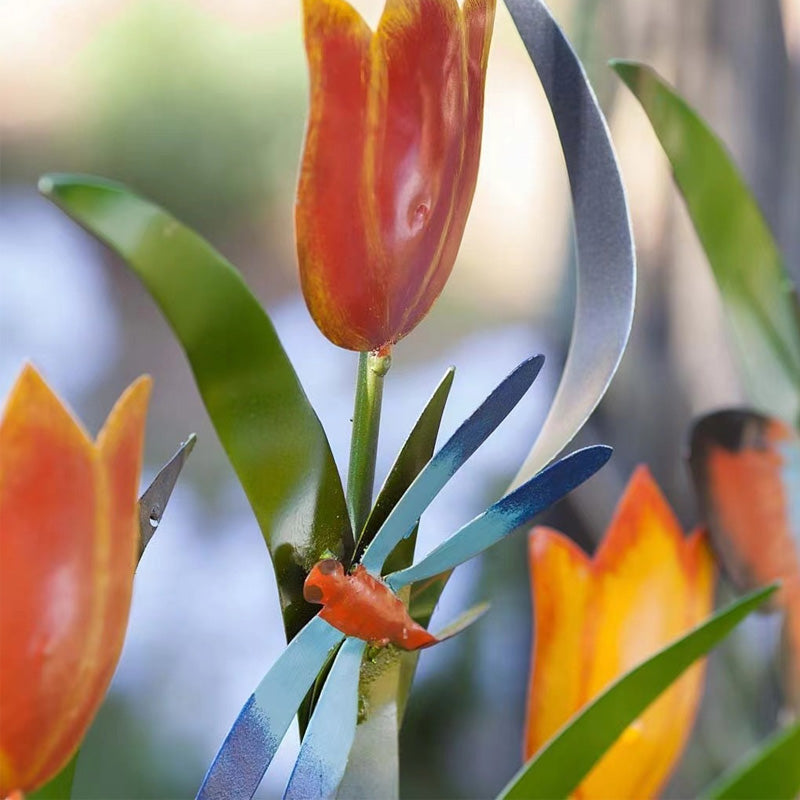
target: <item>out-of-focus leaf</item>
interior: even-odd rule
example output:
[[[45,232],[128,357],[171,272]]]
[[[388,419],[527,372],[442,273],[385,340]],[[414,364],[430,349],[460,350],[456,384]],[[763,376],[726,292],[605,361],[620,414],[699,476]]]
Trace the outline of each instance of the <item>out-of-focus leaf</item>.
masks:
[[[770,800],[793,800],[800,795],[800,720],[774,735],[756,752],[739,765],[716,781],[702,795],[709,800],[753,800],[753,798],[770,798]]]
[[[288,636],[292,637],[316,611],[302,599],[302,587],[306,572],[327,550],[346,560],[353,554],[353,539],[340,480],[325,433],[300,384],[269,319],[236,270],[203,239],[156,206],[136,196],[118,184],[86,176],[50,175],[41,179],[40,190],[92,234],[116,251],[139,277],[165,315],[187,355],[209,415],[251,503],[273,559]]]
[[[139,554],[140,558],[153,536],[160,522],[181,471],[196,442],[196,435],[192,433],[160,471],[139,499],[139,519],[140,541]]]
[[[479,554],[557,501],[592,476],[608,461],[613,451],[607,446],[597,445],[576,451],[551,465],[499,501],[451,536],[429,554],[410,567],[387,576],[386,582],[395,592],[412,582],[421,581],[451,569]]]
[[[353,638],[347,638],[338,653],[306,732],[284,796],[284,800],[309,800],[316,798],[323,800],[334,794],[344,774],[356,730],[358,706],[358,679],[362,655],[366,646],[366,642]]]
[[[455,372],[454,368],[450,368],[429,400],[397,457],[381,489],[368,518],[357,546],[354,561],[358,561],[361,554],[372,541],[392,510],[433,454],[445,406],[452,384]],[[395,571],[409,565],[413,560],[416,537],[416,528],[413,533],[400,542],[388,558],[385,567],[386,571]]]
[[[635,293],[635,255],[625,193],[606,122],[578,58],[542,0],[504,0],[538,74],[549,103],[560,138],[572,194],[578,270],[576,304],[571,342],[562,378],[540,435],[512,484],[513,489],[537,473],[570,442],[602,398],[621,360],[631,328]]]
[[[289,643],[245,704],[212,763],[197,794],[197,800],[250,800],[256,791],[303,698],[333,649],[344,639],[344,635],[316,616]]]
[[[371,796],[389,799],[397,794],[399,785],[398,729],[402,718],[397,711],[404,708],[418,660],[418,652],[393,652],[391,656],[363,664],[359,690],[363,711],[357,727],[352,752],[337,797],[341,800]],[[452,367],[447,372],[428,402],[395,461],[379,493],[356,549],[356,561],[378,531],[390,512],[433,454],[442,416],[455,373]],[[412,533],[397,545],[386,561],[387,569],[398,570],[412,564],[416,541],[416,526]],[[382,668],[385,674],[375,675]],[[437,599],[428,598],[435,604]]]
[[[463,632],[477,621],[489,610],[490,606],[489,602],[482,602],[471,607],[461,614],[454,620],[435,634],[437,639],[441,642],[445,641]]]
[[[44,785],[37,790],[26,795],[27,800],[69,800],[72,795],[72,789],[77,762],[80,750],[76,752],[60,772]]]
[[[749,614],[756,609],[776,590],[777,586],[771,586],[745,596],[714,615],[690,632],[622,676],[571,719],[517,774],[499,796],[505,800],[553,800],[567,798],[605,752],[634,720],[675,680],[697,659],[707,652]]]
[[[391,511],[365,552],[361,562],[370,572],[379,573],[389,555],[400,541],[411,533],[423,512],[449,480],[506,417],[528,390],[539,373],[544,362],[544,357],[540,355],[523,362],[509,375],[498,386],[457,430],[422,470]]]
[[[794,423],[800,418],[800,334],[795,293],[781,254],[758,206],[722,143],[697,114],[650,68],[632,62],[616,61],[611,65],[641,103],[671,163],[676,183],[682,194],[720,290],[752,400],[759,408]]]

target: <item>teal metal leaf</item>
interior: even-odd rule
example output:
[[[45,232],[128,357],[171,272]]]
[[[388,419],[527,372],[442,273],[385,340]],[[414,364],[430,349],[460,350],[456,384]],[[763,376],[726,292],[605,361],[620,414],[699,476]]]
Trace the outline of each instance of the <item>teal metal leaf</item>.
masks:
[[[352,555],[354,545],[341,484],[325,433],[307,398],[267,316],[236,270],[201,238],[163,210],[114,183],[87,176],[49,175],[40,180],[40,191],[121,256],[146,287],[166,317],[186,353],[208,413],[250,501],[273,559],[288,636],[293,636],[316,612],[302,597],[302,585],[307,571],[327,550],[346,560]]]
[[[637,717],[697,659],[705,654],[750,613],[758,608],[778,587],[774,585],[747,595],[718,612],[686,634],[622,676],[570,720],[517,774],[499,796],[503,800],[555,800],[568,797],[605,752]]]
[[[723,144],[693,109],[650,68],[633,62],[614,61],[611,65],[641,103],[672,166],[675,182],[682,195],[719,287],[751,399],[759,408],[796,424],[800,418],[800,333],[795,292],[780,252],[758,206]]]
[[[344,774],[356,730],[358,707],[358,680],[362,657],[367,643],[354,638],[347,638],[338,653],[306,732],[284,796],[284,800],[325,800],[334,794]]]
[[[395,592],[412,582],[425,580],[455,567],[484,551],[563,497],[597,472],[609,459],[613,451],[607,446],[597,445],[579,450],[550,465],[537,475],[493,505],[442,543],[427,556],[408,568],[388,576],[385,581]]]
[[[539,373],[544,362],[544,357],[540,355],[522,362],[510,375],[506,377],[469,418],[465,421],[422,470],[391,511],[373,540],[365,550],[361,563],[373,573],[379,573],[387,558],[401,540],[410,535],[424,511],[449,480],[497,428],[528,390]]]
[[[800,795],[800,721],[797,721],[775,734],[759,749],[742,763],[713,783],[702,795],[706,800],[753,800],[753,798],[770,798],[770,800],[793,800]]]
[[[289,643],[245,704],[210,767],[197,794],[197,800],[249,800],[255,793],[305,695],[333,649],[346,637],[319,617],[315,617]]]
[[[620,362],[631,328],[635,294],[635,255],[626,197],[607,125],[585,73],[573,49],[541,0],[505,0],[546,94],[560,138],[572,195],[577,265],[577,291],[571,343],[559,387],[540,434],[511,486],[519,486],[538,472],[569,443],[601,400]]]

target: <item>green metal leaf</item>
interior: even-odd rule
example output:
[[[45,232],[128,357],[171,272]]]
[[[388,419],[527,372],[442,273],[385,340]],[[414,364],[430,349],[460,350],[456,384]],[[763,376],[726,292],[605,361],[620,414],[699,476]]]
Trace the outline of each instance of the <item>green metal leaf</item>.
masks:
[[[778,587],[774,585],[747,595],[714,615],[687,634],[625,674],[571,719],[517,774],[499,796],[504,800],[551,800],[568,797],[594,765],[631,723],[672,683],[697,659],[705,654],[750,613],[760,606]]]
[[[773,736],[756,752],[748,757],[744,762],[725,774],[711,785],[702,795],[709,800],[752,800],[752,798],[770,798],[770,800],[793,800],[800,795],[800,721],[798,721]]]
[[[795,293],[781,254],[758,206],[723,144],[693,109],[650,68],[633,62],[614,61],[611,65],[641,103],[671,163],[676,184],[682,194],[721,293],[752,401],[762,409],[793,423],[800,419],[800,334]]]
[[[326,436],[275,333],[271,322],[236,270],[203,239],[156,206],[130,193],[121,185],[86,176],[50,175],[40,181],[40,191],[125,260],[157,302],[186,352],[209,415],[255,512],[275,567],[287,634],[292,637],[318,610],[304,602],[301,589],[306,573],[327,549],[343,560],[353,555],[353,539],[340,480]]]

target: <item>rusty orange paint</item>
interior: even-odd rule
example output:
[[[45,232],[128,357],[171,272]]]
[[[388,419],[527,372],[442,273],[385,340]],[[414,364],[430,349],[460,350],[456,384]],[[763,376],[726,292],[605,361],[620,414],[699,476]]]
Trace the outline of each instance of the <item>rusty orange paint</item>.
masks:
[[[455,0],[388,0],[375,33],[346,0],[303,0],[304,30],[310,77],[310,107],[295,210],[296,238],[302,288],[312,316],[323,333],[337,345],[357,351],[384,350],[411,331],[426,314],[449,278],[462,237],[476,184],[481,143],[485,77],[497,0],[465,0],[463,10]]]
[[[94,443],[32,366],[26,366],[13,387],[0,424],[0,795],[34,790],[58,772],[77,749],[106,692],[122,648],[130,606],[138,537],[136,506],[150,378],[142,377],[124,391]]]
[[[531,757],[564,723],[614,680],[704,619],[712,610],[715,571],[707,538],[700,530],[685,538],[676,518],[645,466],[635,470],[600,548],[592,559],[558,531],[539,527],[530,534],[529,551],[535,624],[524,749],[525,759]],[[655,798],[677,762],[692,726],[704,682],[704,662],[693,666],[636,720],[590,772],[573,795],[577,798]]]
[[[438,640],[410,617],[401,600],[381,581],[372,576],[363,566],[359,565],[352,574],[346,574],[341,563],[333,559],[327,559],[317,563],[307,576],[304,586],[304,597],[309,602],[323,604],[319,616],[331,625],[344,633],[380,646],[391,644],[406,650],[416,650],[436,644]]]

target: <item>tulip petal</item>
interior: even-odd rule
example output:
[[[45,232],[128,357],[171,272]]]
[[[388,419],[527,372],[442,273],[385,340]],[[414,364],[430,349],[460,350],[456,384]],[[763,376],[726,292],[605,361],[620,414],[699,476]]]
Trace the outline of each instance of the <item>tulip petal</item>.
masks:
[[[713,559],[705,536],[697,532],[686,540],[674,515],[645,468],[639,468],[633,476],[601,547],[593,559],[587,559],[575,545],[556,532],[537,528],[531,536],[530,558],[537,625],[528,713],[526,756],[532,755],[578,710],[612,683],[619,676],[698,623],[711,611],[714,579]],[[703,664],[695,665],[636,720],[583,781],[575,797],[648,797],[656,794],[683,748],[695,714],[703,679]],[[565,670],[564,664],[581,664],[581,669]]]
[[[370,72],[369,55],[372,32],[358,13],[345,0],[304,0],[303,6],[306,48],[310,74],[310,102],[305,145],[300,172],[295,213],[296,235],[302,287],[311,314],[326,336],[340,346],[363,350],[371,349],[368,340],[379,320],[365,320],[349,312],[355,307],[368,307],[376,285],[375,271],[381,256],[380,251],[368,251],[361,211],[364,152],[367,135],[367,96]]]
[[[111,415],[106,446],[96,447],[33,368],[26,366],[12,391],[0,427],[0,640],[19,643],[15,648],[4,647],[0,664],[0,683],[5,689],[0,745],[0,795],[19,788],[30,790],[45,782],[66,763],[80,741],[102,700],[121,649],[130,602],[136,543],[136,498],[149,381],[139,381],[122,398]]]
[[[463,19],[456,0],[388,0],[372,44],[372,84],[369,99],[370,130],[367,142],[366,167],[374,182],[365,201],[373,201],[378,226],[367,227],[380,238],[374,244],[385,249],[384,273],[381,282],[386,304],[385,334],[394,341],[407,333],[429,309],[449,276],[453,262],[442,263],[442,253],[460,183],[465,144],[467,103],[466,54]]]

